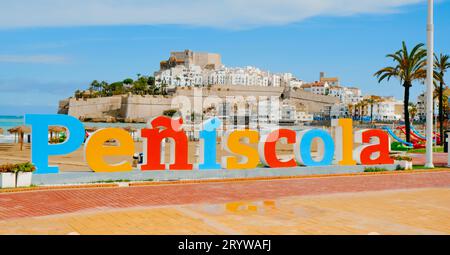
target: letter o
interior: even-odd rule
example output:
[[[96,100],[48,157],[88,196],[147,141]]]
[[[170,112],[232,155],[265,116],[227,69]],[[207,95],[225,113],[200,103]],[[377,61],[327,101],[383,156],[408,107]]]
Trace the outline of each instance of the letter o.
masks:
[[[295,149],[295,157],[298,163],[307,166],[324,166],[331,165],[333,160],[334,156],[335,147],[334,142],[330,134],[324,130],[316,129],[311,130],[307,130],[299,132]],[[312,158],[311,151],[311,147],[312,143],[315,138],[319,138],[323,143],[323,156],[320,161],[316,161]]]

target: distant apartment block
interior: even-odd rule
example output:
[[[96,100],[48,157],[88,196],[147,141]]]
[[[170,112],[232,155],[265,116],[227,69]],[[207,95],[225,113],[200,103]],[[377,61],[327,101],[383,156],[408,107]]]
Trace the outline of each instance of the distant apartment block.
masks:
[[[220,55],[213,53],[200,53],[187,50],[183,52],[172,52],[169,60],[160,62],[160,70],[155,73],[155,79],[158,84],[164,83],[171,87],[199,86],[218,85],[262,86],[279,87],[284,86],[295,87],[299,87],[304,83],[297,79],[290,73],[272,73],[268,71],[264,71],[258,68],[250,66],[244,67],[227,67],[222,64]]]
[[[426,121],[426,103],[425,94],[423,93],[417,97],[417,113],[415,117],[415,120],[420,121]],[[439,103],[438,98],[434,99],[434,112],[436,115],[438,111]],[[448,96],[450,95],[450,89],[447,89],[443,91],[445,95]]]
[[[324,72],[320,72],[320,80],[312,83],[305,83],[300,87],[305,91],[310,92],[314,94],[331,96],[339,98],[340,102],[344,104],[355,104],[359,102],[363,99],[362,94],[360,89],[353,87],[345,87],[340,85],[339,78],[335,77],[331,78],[326,78]]]

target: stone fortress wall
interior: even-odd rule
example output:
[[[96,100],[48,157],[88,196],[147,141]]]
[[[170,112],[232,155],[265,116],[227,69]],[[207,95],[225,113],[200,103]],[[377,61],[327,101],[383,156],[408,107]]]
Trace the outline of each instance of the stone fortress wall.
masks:
[[[301,105],[304,111],[311,113],[318,113],[324,111],[324,109],[338,102],[337,98],[329,96],[316,95],[308,92],[300,91],[287,91],[282,87],[241,86],[224,86],[220,85],[201,88],[185,87],[177,88],[175,93],[169,96],[156,96],[148,95],[144,96],[134,95],[120,95],[108,97],[85,99],[78,99],[72,98],[61,100],[59,104],[59,113],[64,113],[73,116],[82,120],[88,119],[96,121],[102,121],[115,120],[129,122],[142,122],[150,118],[157,116],[162,115],[165,110],[174,109],[172,105],[174,98],[178,96],[185,99],[189,99],[191,106],[194,106],[194,97],[202,97],[202,101],[206,102],[205,98],[212,96],[226,101],[227,97],[240,96],[245,98],[253,96],[257,100],[261,97],[276,97],[282,100],[287,100],[294,105]]]

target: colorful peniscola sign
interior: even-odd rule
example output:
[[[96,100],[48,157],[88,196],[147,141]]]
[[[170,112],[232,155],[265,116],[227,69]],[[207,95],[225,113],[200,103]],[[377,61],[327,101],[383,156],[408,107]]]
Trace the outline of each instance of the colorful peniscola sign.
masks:
[[[140,130],[140,136],[143,140],[144,161],[138,166],[141,171],[164,170],[200,170],[239,169],[243,170],[256,168],[260,162],[271,168],[288,168],[302,166],[326,166],[335,163],[339,165],[348,166],[359,164],[366,165],[393,164],[393,160],[389,157],[389,137],[387,133],[381,130],[374,129],[353,131],[352,119],[338,119],[332,121],[332,130],[334,136],[325,130],[319,129],[309,129],[297,132],[293,130],[280,128],[272,131],[266,135],[261,136],[258,131],[249,129],[229,131],[222,138],[222,146],[230,155],[217,159],[216,145],[218,140],[218,129],[221,125],[219,118],[213,118],[203,123],[203,130],[199,132],[200,142],[200,162],[194,165],[188,161],[189,152],[188,138],[183,128],[183,120],[160,116],[150,121],[147,127]],[[25,122],[32,127],[31,142],[31,159],[36,168],[36,174],[59,173],[58,166],[49,166],[49,156],[70,154],[84,144],[84,153],[88,166],[95,172],[115,172],[132,171],[132,163],[128,160],[111,164],[106,162],[104,157],[119,156],[127,156],[131,159],[135,152],[133,139],[128,132],[120,128],[106,128],[98,130],[85,139],[85,130],[83,124],[76,118],[65,115],[40,115],[30,114],[25,116]],[[68,136],[65,142],[58,144],[48,144],[48,126],[64,126],[67,130]],[[280,160],[276,151],[277,142],[282,142],[293,145],[295,154],[286,160]],[[161,143],[168,138],[173,141],[170,155],[172,163],[167,166],[161,161]],[[311,150],[312,143],[316,138],[320,141],[318,157],[313,157]],[[111,140],[117,141],[114,146],[104,144]],[[355,143],[360,145],[354,149]]]

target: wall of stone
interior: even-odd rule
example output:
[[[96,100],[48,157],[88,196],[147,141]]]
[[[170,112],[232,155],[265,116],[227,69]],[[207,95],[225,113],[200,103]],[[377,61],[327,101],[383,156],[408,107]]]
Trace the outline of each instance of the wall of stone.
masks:
[[[292,100],[297,100],[301,102],[305,105],[306,111],[312,113],[320,113],[326,106],[330,106],[336,103],[339,103],[339,99],[335,97],[330,96],[318,95],[308,92],[301,90],[299,90],[295,91],[293,90],[289,92],[289,98]]]
[[[265,98],[276,97],[290,98],[290,102],[299,102],[299,104],[304,105],[307,111],[314,113],[321,112],[326,107],[338,102],[338,99],[333,97],[317,95],[308,92],[300,91],[290,91],[286,92],[283,87],[240,86],[213,86],[200,89],[186,87],[177,89],[173,96],[151,96],[125,95],[100,98],[84,99],[77,99],[71,98],[60,101],[60,112],[63,106],[67,107],[68,100],[68,110],[66,109],[67,114],[79,118],[101,118],[106,116],[110,116],[116,118],[132,120],[147,119],[160,115],[166,110],[173,109],[172,104],[172,99],[176,96],[180,96],[190,101],[191,105],[194,105],[194,97],[200,97],[203,102],[208,96],[214,96],[224,100],[230,96],[254,97],[257,101],[261,97]]]
[[[113,97],[108,97],[85,99],[81,99],[69,98],[69,105],[68,114],[77,118],[99,118],[107,116],[118,117],[123,117],[122,102],[122,96],[111,96]]]
[[[134,120],[143,119],[149,119],[155,116],[162,115],[165,110],[171,109],[172,97],[154,96],[149,95],[145,96],[140,96],[132,95],[134,96],[123,97],[123,104],[124,114],[125,118]]]

